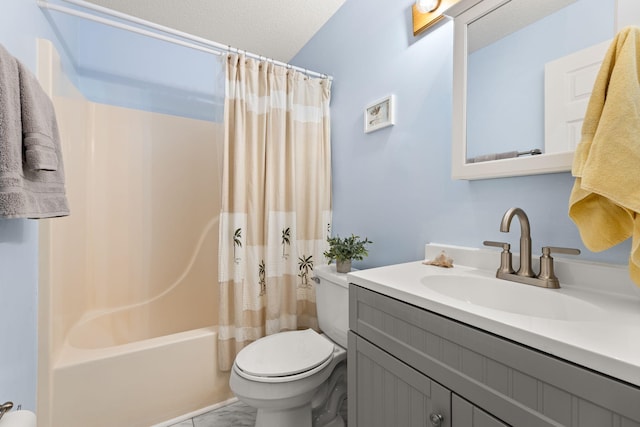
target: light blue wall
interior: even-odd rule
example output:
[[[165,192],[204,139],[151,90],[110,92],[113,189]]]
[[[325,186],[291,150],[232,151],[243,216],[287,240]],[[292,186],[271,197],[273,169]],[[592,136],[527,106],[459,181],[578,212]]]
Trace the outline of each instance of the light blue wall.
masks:
[[[455,181],[451,180],[452,72],[453,25],[450,21],[416,39],[411,33],[411,0],[348,0],[337,13],[298,54],[292,62],[299,66],[334,75],[332,102],[333,232],[344,236],[352,232],[374,240],[368,259],[355,266],[368,267],[422,259],[425,242],[434,242],[480,247],[484,240],[510,241],[516,248],[520,231],[515,224],[510,234],[499,233],[498,226],[503,213],[512,206],[519,206],[527,212],[531,222],[534,251],[538,252],[542,245],[577,247],[584,251],[580,258],[625,264],[631,246],[627,243],[596,255],[584,248],[576,228],[567,215],[569,196],[574,179],[567,173],[476,181]],[[368,134],[362,133],[363,109],[368,103],[391,93],[396,95],[397,125]]]
[[[37,337],[37,253],[38,225],[36,221],[17,219],[0,219],[0,402],[11,401],[28,409],[35,410],[36,398]],[[18,0],[3,0],[0,6],[0,43],[10,52],[35,72],[36,62],[36,37],[53,38],[46,20],[34,1]]]

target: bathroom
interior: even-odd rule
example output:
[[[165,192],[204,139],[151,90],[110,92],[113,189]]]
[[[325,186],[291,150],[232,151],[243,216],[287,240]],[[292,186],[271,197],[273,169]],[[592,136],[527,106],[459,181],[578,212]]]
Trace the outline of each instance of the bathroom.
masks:
[[[592,253],[584,247],[577,229],[567,214],[567,203],[574,179],[568,172],[472,181],[451,179],[451,159],[453,84],[453,25],[448,21],[416,38],[411,32],[411,0],[401,2],[349,0],[289,62],[299,66],[331,75],[334,79],[331,107],[332,127],[333,232],[340,234],[355,233],[370,238],[374,243],[366,260],[356,264],[356,268],[368,268],[422,259],[426,241],[479,248],[484,240],[498,238],[498,220],[509,207],[520,206],[526,211],[532,223],[532,238],[537,245],[547,244],[582,249],[581,260],[626,265],[630,246],[628,242],[601,253]],[[3,342],[0,352],[0,400],[11,400],[30,410],[37,410],[38,333],[39,225],[35,220],[0,220],[0,320]],[[34,1],[5,0],[0,8],[0,42],[32,70],[36,70],[36,39],[45,38],[59,44],[59,36]],[[396,125],[371,133],[363,133],[362,114],[364,106],[391,93],[396,97]],[[619,0],[618,20],[637,25],[640,12],[635,0]]]

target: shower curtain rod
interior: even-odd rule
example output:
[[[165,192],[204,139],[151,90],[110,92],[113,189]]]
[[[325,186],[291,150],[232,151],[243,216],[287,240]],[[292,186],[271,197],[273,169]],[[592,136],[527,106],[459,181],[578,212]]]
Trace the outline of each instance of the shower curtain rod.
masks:
[[[52,10],[124,30],[189,48],[220,56],[229,52],[243,53],[248,57],[260,60],[265,60],[274,64],[298,71],[310,76],[333,80],[332,76],[320,73],[269,58],[199,37],[126,14],[81,0],[60,0],[110,17],[109,19],[61,5],[51,3],[50,0],[35,0],[40,8]],[[168,34],[164,35],[128,24],[114,20],[119,19],[134,24],[146,27],[150,29]]]

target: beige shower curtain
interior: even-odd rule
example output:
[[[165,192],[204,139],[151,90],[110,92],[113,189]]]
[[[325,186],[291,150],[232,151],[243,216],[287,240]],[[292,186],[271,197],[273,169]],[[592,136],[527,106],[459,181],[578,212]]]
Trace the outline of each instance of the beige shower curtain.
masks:
[[[220,300],[219,339],[219,360],[221,369],[230,370],[237,351],[258,338],[285,330],[317,328],[313,267],[327,261],[323,256],[331,222],[330,129],[329,105],[330,99],[330,80],[310,78],[299,72],[267,62],[249,59],[242,55],[227,55],[225,98],[225,139],[223,171],[222,208],[220,219],[219,266]]]

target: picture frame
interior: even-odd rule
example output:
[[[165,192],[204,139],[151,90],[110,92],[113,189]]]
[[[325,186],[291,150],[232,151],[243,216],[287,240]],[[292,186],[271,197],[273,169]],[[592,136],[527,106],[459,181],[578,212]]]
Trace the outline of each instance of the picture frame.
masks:
[[[394,95],[389,95],[366,106],[364,112],[364,132],[369,133],[395,124],[394,103]]]

